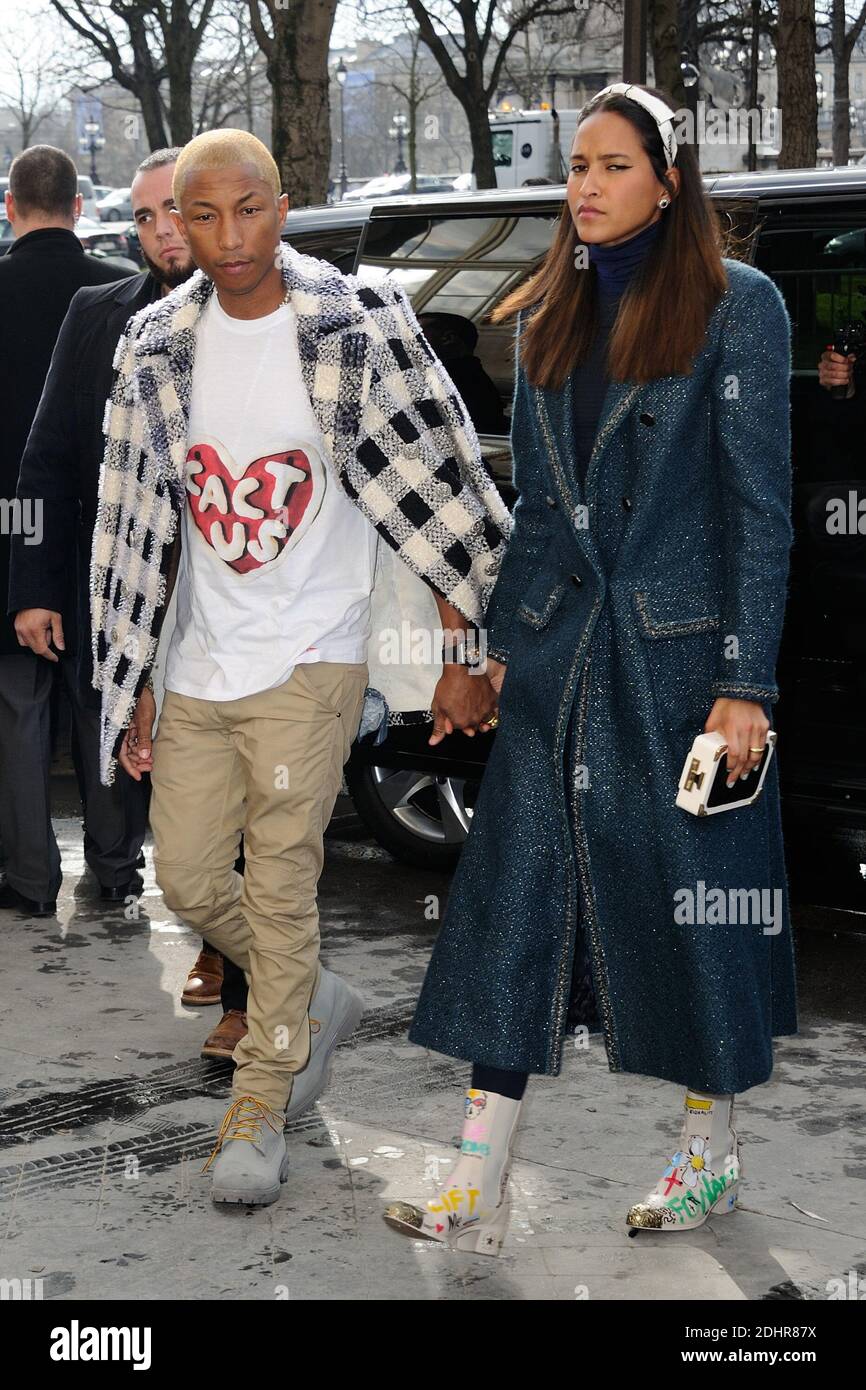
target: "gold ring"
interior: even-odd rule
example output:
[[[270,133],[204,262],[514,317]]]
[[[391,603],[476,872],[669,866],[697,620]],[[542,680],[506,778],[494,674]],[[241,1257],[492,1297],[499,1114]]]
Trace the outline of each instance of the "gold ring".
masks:
[[[499,715],[494,715],[487,719],[482,722],[489,727],[493,728],[498,726],[499,720]]]
[[[764,747],[756,748],[749,747],[748,752],[755,754],[762,754],[764,751]]]

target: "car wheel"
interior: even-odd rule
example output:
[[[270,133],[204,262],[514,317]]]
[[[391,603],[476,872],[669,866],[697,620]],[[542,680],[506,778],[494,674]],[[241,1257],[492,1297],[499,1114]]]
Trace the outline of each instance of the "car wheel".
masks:
[[[465,779],[419,771],[350,763],[346,770],[346,782],[358,814],[375,839],[397,859],[413,866],[449,869],[455,865],[469,831],[480,779]]]

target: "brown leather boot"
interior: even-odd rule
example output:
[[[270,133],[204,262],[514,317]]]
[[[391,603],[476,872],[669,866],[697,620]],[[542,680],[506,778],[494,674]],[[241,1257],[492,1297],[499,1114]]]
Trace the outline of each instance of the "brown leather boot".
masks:
[[[231,1059],[236,1046],[247,1033],[247,1016],[245,1011],[234,1009],[226,1011],[219,1023],[206,1040],[201,1053],[202,1057]]]
[[[223,957],[205,944],[200,952],[189,974],[180,1001],[185,1004],[201,1006],[219,1003],[223,977]]]

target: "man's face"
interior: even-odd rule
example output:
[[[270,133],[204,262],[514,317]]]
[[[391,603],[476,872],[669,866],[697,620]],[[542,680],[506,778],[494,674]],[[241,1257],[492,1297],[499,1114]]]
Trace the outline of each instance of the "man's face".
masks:
[[[241,297],[251,294],[276,267],[275,255],[288,207],[288,195],[276,198],[269,184],[258,175],[254,165],[239,163],[221,169],[199,170],[189,176],[181,200],[181,208],[173,213],[174,222],[187,238],[194,261],[213,281],[224,298]]]
[[[173,163],[159,168],[136,174],[131,191],[133,217],[140,241],[143,259],[154,278],[169,289],[173,289],[190,277],[196,268],[188,246],[178,231],[170,214],[173,205],[172,192]]]

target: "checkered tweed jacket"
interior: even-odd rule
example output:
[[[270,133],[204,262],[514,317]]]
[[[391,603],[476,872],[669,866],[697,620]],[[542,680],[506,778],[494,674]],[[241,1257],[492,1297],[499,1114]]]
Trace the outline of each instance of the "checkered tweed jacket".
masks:
[[[511,530],[511,518],[483,463],[476,433],[461,398],[424,336],[404,291],[389,281],[374,288],[282,243],[277,257],[297,318],[300,367],[326,446],[326,459],[343,489],[419,583],[438,591],[470,621],[481,624]],[[120,744],[156,654],[180,515],[186,503],[185,462],[197,319],[213,290],[213,282],[199,270],[185,284],[133,316],[117,346],[114,377],[103,426],[106,439],[90,574],[94,685],[102,694],[100,776],[106,786],[114,781]]]

